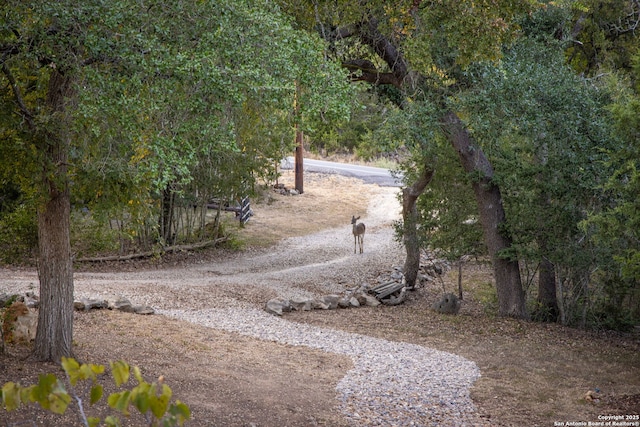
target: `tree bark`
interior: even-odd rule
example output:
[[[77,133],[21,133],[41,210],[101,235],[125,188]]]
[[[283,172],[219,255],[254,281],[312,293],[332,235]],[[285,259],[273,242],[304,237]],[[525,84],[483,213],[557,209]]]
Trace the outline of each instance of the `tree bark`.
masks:
[[[537,298],[538,306],[534,315],[535,319],[540,321],[553,322],[558,321],[559,311],[557,297],[557,293],[555,267],[553,263],[544,256],[539,266],[538,285],[538,296]]]
[[[402,190],[403,202],[403,208],[402,212],[403,220],[403,238],[407,256],[404,265],[404,271],[406,286],[410,290],[415,288],[417,276],[420,264],[420,245],[417,233],[418,211],[417,213],[416,202],[418,198],[422,193],[433,177],[434,171],[425,165],[421,175],[412,185],[407,187]]]
[[[500,315],[521,318],[527,318],[524,294],[522,287],[518,262],[504,258],[499,254],[504,250],[511,248],[512,243],[510,238],[505,231],[501,229],[505,221],[505,214],[499,189],[492,181],[494,173],[491,165],[481,149],[469,134],[463,123],[455,113],[447,112],[441,119],[442,128],[452,145],[456,149],[463,167],[468,174],[472,174],[472,185],[476,199],[485,242],[493,264]]]
[[[54,70],[50,78],[46,103],[52,119],[42,137],[41,149],[44,163],[42,179],[44,199],[37,212],[38,228],[38,245],[39,253],[38,270],[40,285],[40,301],[37,330],[33,355],[37,360],[58,362],[62,356],[71,356],[72,350],[73,316],[73,274],[70,243],[70,198],[67,165],[70,142],[69,129],[65,105],[71,95],[73,83],[71,78]]]

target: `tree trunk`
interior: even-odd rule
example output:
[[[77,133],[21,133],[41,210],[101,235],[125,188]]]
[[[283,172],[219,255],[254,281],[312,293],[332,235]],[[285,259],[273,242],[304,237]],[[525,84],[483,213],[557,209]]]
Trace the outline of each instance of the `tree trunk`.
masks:
[[[416,205],[417,198],[420,196],[433,177],[433,170],[425,165],[421,175],[411,186],[404,188],[402,192],[403,198],[403,208],[402,212],[403,220],[403,238],[407,256],[404,265],[404,272],[407,289],[414,289],[420,264],[420,245],[417,233],[417,229],[418,215]]]
[[[538,305],[534,316],[536,320],[548,322],[554,322],[558,320],[559,311],[557,299],[556,279],[555,268],[554,264],[545,257],[544,256],[539,266],[538,287],[538,295],[537,299]]]
[[[538,287],[537,306],[534,314],[534,318],[539,321],[549,322],[550,321],[557,321],[559,312],[556,291],[556,277],[554,264],[549,260],[548,255],[550,246],[547,229],[547,219],[542,215],[538,215],[538,227],[541,232],[538,237],[537,242],[541,256],[538,278]],[[542,134],[540,140],[544,142],[539,146],[536,158],[538,163],[544,168],[548,167],[549,149],[548,145],[544,140]],[[551,208],[551,198],[546,191],[542,191],[538,198],[540,206],[540,212],[548,212]],[[544,188],[544,184],[546,179],[542,171],[537,174],[536,180],[540,188]]]
[[[173,225],[173,219],[175,195],[171,184],[167,184],[167,186],[162,190],[161,208],[159,224],[159,233],[162,243],[166,245],[171,245],[174,243],[173,236],[174,232]]]
[[[65,105],[72,92],[72,78],[54,70],[50,78],[46,102],[52,117],[48,127],[44,133],[41,150],[44,158],[43,179],[44,200],[37,211],[39,257],[38,268],[40,287],[40,302],[34,351],[33,355],[37,360],[50,361],[59,361],[62,356],[71,356],[72,348],[73,314],[73,274],[70,243],[70,208],[69,179],[67,173],[67,164],[70,141],[68,121],[66,116]]]
[[[499,188],[492,182],[493,176],[493,170],[491,164],[482,151],[469,134],[459,117],[454,112],[448,112],[441,119],[442,127],[450,142],[458,153],[462,166],[467,173],[472,175],[472,185],[476,199],[485,241],[493,265],[500,315],[521,318],[527,318],[524,294],[522,287],[518,262],[504,258],[499,254],[505,250],[511,248],[511,239],[501,228],[505,221],[505,214]]]

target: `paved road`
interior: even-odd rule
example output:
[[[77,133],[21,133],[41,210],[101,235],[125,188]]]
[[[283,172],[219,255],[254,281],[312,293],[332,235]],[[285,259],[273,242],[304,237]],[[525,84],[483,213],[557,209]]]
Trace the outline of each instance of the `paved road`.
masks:
[[[305,172],[313,172],[336,173],[342,175],[360,179],[367,183],[390,187],[399,187],[403,186],[402,177],[395,178],[388,169],[350,164],[308,159],[304,159],[303,167]],[[295,161],[293,157],[286,157],[281,163],[281,168],[286,170],[290,169],[294,169],[294,163]]]

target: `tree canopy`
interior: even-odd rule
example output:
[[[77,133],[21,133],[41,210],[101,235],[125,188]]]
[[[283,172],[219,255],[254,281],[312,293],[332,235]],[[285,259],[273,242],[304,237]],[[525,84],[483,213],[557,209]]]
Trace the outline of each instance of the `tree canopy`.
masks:
[[[205,2],[86,2],[4,1],[0,33],[2,79],[2,150],[8,160],[0,166],[3,188],[14,188],[24,204],[37,208],[40,259],[41,277],[41,294],[51,292],[62,297],[57,304],[41,307],[37,344],[45,346],[39,357],[56,359],[69,353],[72,284],[68,226],[71,201],[77,209],[84,207],[106,220],[122,218],[132,239],[143,237],[164,242],[173,241],[176,230],[170,227],[174,203],[185,194],[198,195],[200,206],[210,197],[232,198],[250,192],[256,176],[264,176],[291,146],[294,138],[287,136],[296,121],[312,135],[316,122],[345,119],[349,113],[349,85],[342,70],[326,58],[319,37],[294,31],[286,17],[270,2],[241,1]],[[300,115],[292,114],[297,81],[302,86]]]

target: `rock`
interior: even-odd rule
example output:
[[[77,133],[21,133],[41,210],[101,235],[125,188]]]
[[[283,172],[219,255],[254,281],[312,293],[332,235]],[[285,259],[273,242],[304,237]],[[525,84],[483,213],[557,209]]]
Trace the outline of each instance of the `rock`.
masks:
[[[339,301],[341,298],[340,296],[335,294],[330,294],[332,295],[327,295],[323,297],[323,302],[329,306],[329,309],[335,309],[338,307]]]
[[[355,297],[351,297],[349,300],[349,305],[352,307],[360,307],[360,304],[357,298]]]
[[[29,341],[35,338],[37,326],[37,312],[28,308],[22,301],[14,301],[6,310],[3,315],[3,322],[1,322],[3,337],[6,341]]]
[[[311,305],[313,309],[318,309],[327,310],[330,308],[329,304],[323,303],[325,302],[317,299],[315,299],[311,301]]]
[[[74,301],[74,308],[77,310],[82,310],[87,311],[93,309],[103,309],[108,307],[108,301],[100,299],[95,299],[83,298],[78,301]]]
[[[134,313],[135,309],[131,302],[127,299],[123,297],[118,297],[114,300],[109,302],[108,308],[112,310],[119,310],[125,312]]]
[[[461,302],[457,296],[451,293],[448,293],[443,295],[441,299],[437,301],[432,305],[432,309],[440,313],[447,314],[458,314],[461,304]]]
[[[342,297],[344,298],[340,298],[338,302],[338,307],[343,308],[349,308],[351,305],[349,299],[350,298]]]
[[[268,313],[276,315],[281,316],[282,316],[283,312],[284,305],[282,300],[275,298],[270,300],[266,303],[264,310],[265,309]]]
[[[294,297],[289,301],[292,309],[298,311],[310,311],[312,308],[312,303],[310,299],[302,297]]]
[[[20,340],[31,341],[35,339],[37,327],[38,319],[38,315],[36,310],[27,309],[27,312],[17,317],[14,323],[12,334],[15,340]]]
[[[37,295],[33,292],[30,291],[25,293],[24,302],[27,307],[37,309],[39,305],[39,296]]]
[[[150,315],[155,314],[155,310],[151,307],[147,306],[134,306],[132,311],[136,314],[145,315]]]
[[[364,304],[361,305],[363,305],[373,307],[375,307],[381,304],[376,298],[372,296],[367,294],[363,294]]]

